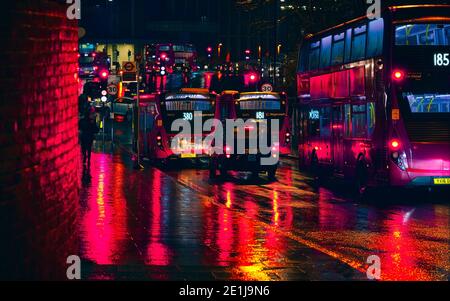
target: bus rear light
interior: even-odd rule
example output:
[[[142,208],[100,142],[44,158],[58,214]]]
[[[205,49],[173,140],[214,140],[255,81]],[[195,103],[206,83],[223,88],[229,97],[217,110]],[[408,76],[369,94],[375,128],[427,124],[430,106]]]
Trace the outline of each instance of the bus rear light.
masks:
[[[391,143],[389,144],[391,149],[394,150],[399,150],[401,145],[400,141],[397,139],[393,139],[389,142]]]
[[[286,144],[290,143],[290,139],[291,135],[289,132],[286,132],[285,137],[285,142]]]
[[[402,81],[404,78],[404,72],[400,70],[394,70],[394,73],[393,71],[392,76],[393,80],[398,81]]]
[[[102,71],[100,74],[101,77],[105,79],[108,77],[109,73],[106,71]]]

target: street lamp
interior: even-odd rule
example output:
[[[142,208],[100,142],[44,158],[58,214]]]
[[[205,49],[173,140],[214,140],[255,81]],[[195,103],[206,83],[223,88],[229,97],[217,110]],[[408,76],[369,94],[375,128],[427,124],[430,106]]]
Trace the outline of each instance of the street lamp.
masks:
[[[220,43],[218,45],[218,56],[220,59],[221,55],[221,48],[223,45],[224,44]]]

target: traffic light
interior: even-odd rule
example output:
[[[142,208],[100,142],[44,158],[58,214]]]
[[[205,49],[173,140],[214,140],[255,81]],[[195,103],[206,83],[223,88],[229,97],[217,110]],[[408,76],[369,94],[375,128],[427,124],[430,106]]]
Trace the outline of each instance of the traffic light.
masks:
[[[213,51],[212,47],[208,46],[206,50],[207,50],[207,54],[208,58],[211,58],[212,56],[212,49]]]
[[[245,52],[245,60],[250,60],[251,52],[249,49],[246,49]]]
[[[161,76],[165,76],[166,74],[166,67],[165,66],[161,66],[160,69],[160,74]]]

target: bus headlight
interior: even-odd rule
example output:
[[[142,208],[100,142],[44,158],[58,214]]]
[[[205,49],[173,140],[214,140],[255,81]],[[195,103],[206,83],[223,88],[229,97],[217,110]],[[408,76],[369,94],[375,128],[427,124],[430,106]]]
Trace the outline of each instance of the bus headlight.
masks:
[[[391,157],[394,163],[403,171],[405,171],[408,167],[407,158],[405,153],[403,152],[393,152],[391,155]]]

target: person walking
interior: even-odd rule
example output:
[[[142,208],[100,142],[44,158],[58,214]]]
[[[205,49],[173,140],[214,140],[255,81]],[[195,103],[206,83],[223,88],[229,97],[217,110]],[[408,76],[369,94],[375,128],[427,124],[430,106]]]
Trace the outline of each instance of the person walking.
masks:
[[[99,129],[96,123],[96,117],[95,108],[91,107],[80,122],[80,129],[81,133],[80,138],[82,152],[83,160],[83,165],[86,165],[86,160],[89,167],[90,163],[92,147],[95,136],[99,131]]]

